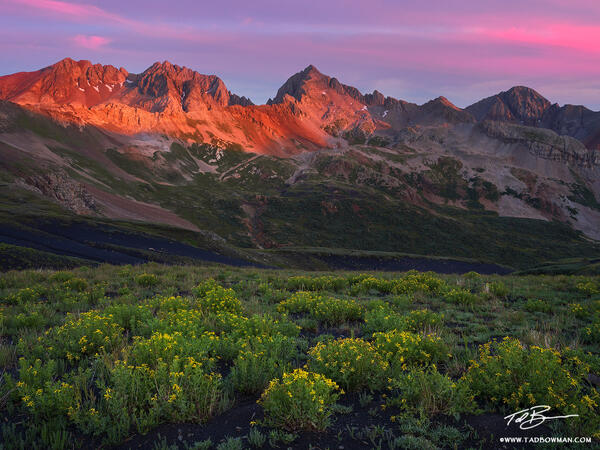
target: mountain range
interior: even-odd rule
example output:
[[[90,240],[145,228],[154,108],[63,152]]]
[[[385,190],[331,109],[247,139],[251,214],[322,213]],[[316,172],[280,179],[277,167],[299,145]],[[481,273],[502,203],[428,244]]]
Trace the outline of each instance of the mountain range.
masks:
[[[140,224],[162,224],[211,237],[213,243],[224,241],[231,248],[262,252],[319,247],[402,252],[442,256],[471,257],[518,267],[556,257],[596,255],[600,229],[600,114],[582,106],[553,104],[534,90],[520,85],[460,109],[443,96],[420,105],[382,95],[378,90],[366,95],[311,66],[291,76],[265,105],[255,105],[250,99],[230,92],[218,76],[203,74],[168,62],[156,63],[138,75],[124,69],[67,58],[44,69],[0,77],[0,180],[3,184],[4,224],[0,241],[59,253],[58,249],[16,237],[8,216],[38,217],[28,222],[32,227],[53,208],[92,220],[117,220]],[[35,212],[19,206],[16,199],[27,197]]]

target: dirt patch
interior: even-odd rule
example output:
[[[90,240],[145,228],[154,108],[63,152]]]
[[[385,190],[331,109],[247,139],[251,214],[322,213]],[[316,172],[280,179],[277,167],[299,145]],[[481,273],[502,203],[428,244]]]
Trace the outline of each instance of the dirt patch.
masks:
[[[85,184],[86,188],[93,196],[98,204],[99,204],[104,216],[115,219],[136,220],[154,223],[160,223],[194,231],[199,231],[198,227],[170,211],[164,209],[159,206],[130,199],[108,193],[89,184]]]

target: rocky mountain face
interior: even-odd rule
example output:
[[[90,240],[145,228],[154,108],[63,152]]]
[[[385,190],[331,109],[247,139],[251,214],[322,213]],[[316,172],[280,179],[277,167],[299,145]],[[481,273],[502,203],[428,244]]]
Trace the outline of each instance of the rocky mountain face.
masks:
[[[420,105],[385,96],[377,91],[367,95],[322,73],[312,65],[289,78],[266,105],[254,105],[249,99],[231,93],[220,78],[166,62],[156,63],[138,75],[123,69],[67,59],[39,71],[0,76],[0,176],[17,189],[28,189],[78,214],[163,223],[192,230],[211,230],[235,245],[250,247],[284,247],[289,245],[352,246],[384,250],[437,252],[428,241],[412,247],[408,243],[420,239],[418,227],[432,230],[432,242],[444,249],[447,228],[486,248],[485,237],[473,234],[484,221],[488,236],[506,232],[509,217],[512,233],[552,231],[556,221],[591,238],[600,240],[600,114],[581,106],[552,104],[531,88],[516,87],[461,109],[442,96]],[[521,243],[533,242],[530,236]]]
[[[517,123],[530,126],[550,129],[561,135],[567,135],[578,139],[591,149],[600,150],[600,112],[594,112],[581,105],[565,105],[561,107],[557,104],[553,104],[534,90],[526,87],[519,86],[482,100],[466,108],[465,111],[469,112],[478,121],[488,120]]]
[[[49,105],[79,104],[89,107],[101,103],[114,96],[119,92],[127,88],[125,82],[129,74],[124,68],[118,69],[112,66],[105,66],[87,61],[77,61],[67,58],[57,63],[35,72],[23,72],[0,77],[0,98],[24,105]]]
[[[466,108],[466,111],[473,115],[478,121],[487,120],[515,122],[531,126],[537,126],[540,122],[546,111],[551,105],[551,103],[534,90],[523,86],[517,86],[493,96],[482,100]]]
[[[137,92],[141,97],[131,96],[131,103],[136,104],[152,112],[162,112],[170,108],[182,110],[186,112],[234,105],[248,106],[254,104],[245,97],[240,97],[228,91],[223,81],[215,75],[203,75],[188,68],[174,65],[166,61],[162,63],[156,63],[141,74],[132,78],[130,83],[132,88],[137,88]]]
[[[385,96],[377,91],[364,95],[358,90],[320,72],[312,65],[290,77],[267,105],[255,106],[248,98],[231,93],[220,78],[214,75],[204,75],[185,67],[174,65],[167,61],[157,62],[140,74],[129,74],[126,69],[67,59],[35,72],[21,73],[0,77],[0,99],[10,101],[60,120],[93,125],[123,133],[160,132],[191,142],[203,141],[208,143],[221,141],[239,145],[253,152],[286,155],[309,149],[345,146],[344,136],[361,141],[372,135],[380,135],[394,142],[410,127],[453,125],[480,122],[491,120],[551,129],[559,134],[571,136],[581,141],[588,149],[597,149],[600,144],[600,114],[581,106],[552,104],[533,89],[518,86],[461,109],[443,97],[418,105]]]
[[[228,91],[221,79],[214,75],[202,75],[188,68],[174,65],[167,61],[161,63],[157,62],[139,75],[129,73],[123,68],[118,69],[110,65],[93,64],[87,60],[77,61],[67,58],[53,65],[35,72],[21,73],[0,77],[0,98],[24,105],[52,105],[79,104],[90,107],[107,102],[118,102],[142,108],[151,112],[162,112],[169,109],[188,111],[214,105],[223,106],[238,105],[247,106],[253,104],[249,99],[235,95]]]

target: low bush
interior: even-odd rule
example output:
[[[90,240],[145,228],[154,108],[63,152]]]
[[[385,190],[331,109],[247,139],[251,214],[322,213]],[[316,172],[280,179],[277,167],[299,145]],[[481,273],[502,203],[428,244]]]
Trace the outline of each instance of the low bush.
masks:
[[[353,300],[319,296],[306,292],[300,291],[278,305],[278,310],[283,312],[296,313],[307,313],[313,318],[322,323],[330,325],[338,325],[343,323],[362,319],[364,312],[364,308],[359,304]]]
[[[547,313],[551,312],[552,308],[550,304],[545,301],[541,299],[528,299],[524,306],[524,309],[529,312],[540,312]]]
[[[376,349],[390,364],[392,376],[400,376],[401,372],[414,367],[423,367],[445,361],[450,357],[448,347],[439,336],[431,335],[421,335],[405,331],[399,331],[393,330],[386,333],[375,333],[373,336],[373,344]]]
[[[242,305],[240,301],[237,297],[233,289],[227,289],[220,286],[217,286],[206,291],[205,295],[197,299],[198,306],[204,314],[214,314],[226,312],[237,314],[242,314]]]
[[[596,390],[588,387],[587,378],[590,367],[576,356],[570,357],[560,354],[557,350],[535,346],[527,348],[516,339],[507,337],[502,342],[490,342],[480,347],[479,360],[473,360],[462,379],[477,402],[486,407],[497,407],[512,412],[538,405],[547,405],[562,414],[577,414],[581,417],[572,419],[598,427],[600,396]]]
[[[487,285],[489,292],[497,298],[503,299],[507,297],[509,295],[510,291],[508,287],[502,282],[498,281],[494,282],[492,282]]]
[[[321,276],[317,277],[303,276],[295,276],[287,278],[285,285],[287,289],[298,291],[333,291],[337,292],[342,290],[347,287],[348,282],[346,278],[333,276]]]
[[[308,372],[302,369],[297,369],[290,373],[284,373],[281,379],[272,380],[267,388],[263,393],[259,401],[264,410],[265,418],[265,425],[282,428],[290,431],[311,430],[324,430],[328,427],[332,413],[332,408],[341,393],[337,384],[330,379],[318,373]]]
[[[581,304],[577,303],[572,303],[568,305],[569,309],[569,314],[579,319],[583,319],[587,317],[588,316],[588,312],[587,311]]]
[[[135,277],[135,281],[139,286],[148,288],[157,285],[159,281],[158,277],[153,274],[144,273],[140,274]]]
[[[588,326],[584,328],[582,335],[583,340],[588,343],[600,343],[600,316],[596,316],[592,323]]]
[[[385,305],[371,309],[365,313],[363,331],[367,334],[371,334],[377,332],[385,332],[395,330],[404,331],[419,332],[430,331],[438,328],[442,324],[443,316],[426,309],[412,311],[406,314],[402,314],[398,313],[391,308]]]
[[[264,390],[270,380],[280,377],[291,368],[291,363],[298,355],[296,338],[279,335],[264,337],[255,337],[242,343],[240,352],[234,362],[229,377],[235,389],[240,392],[248,394],[259,394]]]
[[[124,344],[124,329],[112,317],[101,312],[92,310],[79,316],[68,314],[64,324],[51,330],[48,336],[51,341],[46,344],[51,346],[47,349],[49,354],[55,357],[66,358],[70,361],[78,361],[83,358],[92,357],[105,352],[109,352]]]
[[[579,292],[584,294],[587,296],[591,296],[600,294],[600,283],[596,281],[588,280],[590,281],[584,281],[577,284],[576,287]]]
[[[464,305],[472,305],[480,301],[480,297],[464,289],[453,288],[448,291],[444,293],[444,299],[449,302],[452,303]]]
[[[382,387],[386,380],[389,364],[371,343],[357,338],[345,338],[336,340],[318,343],[308,351],[309,359],[308,366],[311,370],[322,374],[335,381],[346,390],[359,390],[364,388],[375,389]]]
[[[466,390],[463,385],[454,381],[449,377],[440,373],[434,368],[411,370],[402,376],[390,379],[389,387],[390,393],[386,400],[386,405],[400,408],[404,411],[412,413],[417,412],[423,412],[429,415],[440,414],[454,414],[473,410]]]
[[[201,423],[220,411],[223,399],[221,375],[213,373],[206,373],[202,365],[190,357],[182,359],[176,358],[169,364],[160,360],[154,369],[144,364],[137,366],[130,365],[124,362],[117,363],[110,373],[110,384],[100,384],[103,395],[100,407],[102,414],[98,415],[82,409],[76,410],[70,414],[83,426],[88,428],[111,429],[110,433],[118,442],[133,428],[138,432],[143,433],[162,422],[186,422]]]
[[[364,312],[364,308],[359,304],[353,300],[333,298],[322,298],[315,304],[310,312],[312,316],[321,322],[331,326],[341,324],[346,322],[355,321],[362,319]]]

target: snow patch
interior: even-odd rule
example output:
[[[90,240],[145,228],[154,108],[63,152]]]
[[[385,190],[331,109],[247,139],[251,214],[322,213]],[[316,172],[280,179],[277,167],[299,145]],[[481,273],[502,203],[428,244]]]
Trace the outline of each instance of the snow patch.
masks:
[[[94,89],[98,92],[99,92],[99,88],[97,86],[93,86],[93,90]]]
[[[363,106],[362,110],[366,110],[365,111],[367,110],[367,106],[365,106],[367,105]]]
[[[327,95],[325,91],[322,91],[322,95],[326,95],[325,96]]]
[[[83,88],[79,87],[78,88],[79,90],[83,92],[85,92],[85,90]]]
[[[106,85],[107,88],[111,93],[113,89],[112,86],[108,85]]]
[[[386,109],[383,113],[382,117],[386,117],[386,116],[389,111],[387,110]]]

